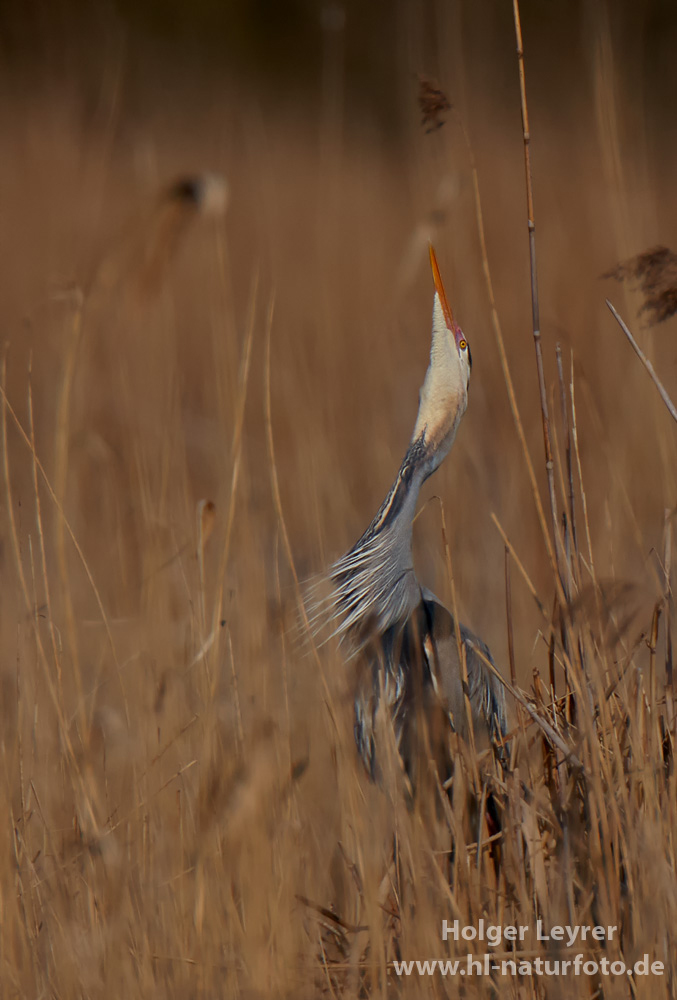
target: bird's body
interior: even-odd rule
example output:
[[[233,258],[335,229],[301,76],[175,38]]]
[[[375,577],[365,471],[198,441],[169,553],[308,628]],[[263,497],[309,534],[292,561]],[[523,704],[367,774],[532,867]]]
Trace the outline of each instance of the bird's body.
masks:
[[[423,748],[422,739],[435,759],[443,782],[453,767],[449,749],[450,730],[468,738],[468,720],[463,681],[465,663],[470,714],[478,744],[502,746],[507,727],[503,686],[489,664],[493,663],[487,646],[462,624],[458,630],[451,612],[415,577],[412,552],[412,528],[420,487],[447,456],[466,408],[471,362],[467,341],[450,312],[432,248],[431,259],[436,289],[433,314],[433,335],[430,363],[420,397],[419,411],[412,439],[391,489],[371,524],[356,544],[330,570],[335,633],[352,646],[362,662],[355,697],[355,737],[358,750],[369,774],[376,779],[379,773],[377,727],[378,710],[384,709],[393,726],[397,745],[407,772],[414,783]]]
[[[493,662],[488,646],[462,624],[457,637],[455,621],[448,609],[429,590],[423,588],[417,606],[402,624],[393,626],[362,652],[363,660],[354,702],[354,735],[359,754],[370,776],[377,780],[380,773],[376,739],[377,715],[382,700],[386,715],[392,722],[397,747],[412,785],[417,785],[416,770],[428,742],[442,783],[447,781],[454,769],[448,733],[456,733],[467,742],[469,735],[463,680],[463,668],[459,653],[459,638],[468,678],[468,695],[474,735],[481,750],[490,743],[500,749],[504,734],[505,703],[500,683],[485,662]]]

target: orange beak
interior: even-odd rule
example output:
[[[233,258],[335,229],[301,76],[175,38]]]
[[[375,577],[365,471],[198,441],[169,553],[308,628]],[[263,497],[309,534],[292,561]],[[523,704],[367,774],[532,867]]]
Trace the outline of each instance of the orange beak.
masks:
[[[434,249],[431,243],[429,246],[430,259],[435,288],[438,294],[447,325],[450,331],[454,331],[456,326],[451,308],[448,302],[445,290],[442,281]]]

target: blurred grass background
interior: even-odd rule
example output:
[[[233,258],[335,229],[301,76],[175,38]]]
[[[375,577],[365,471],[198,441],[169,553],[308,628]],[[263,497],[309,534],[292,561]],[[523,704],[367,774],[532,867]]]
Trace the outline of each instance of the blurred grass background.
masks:
[[[361,778],[352,746],[348,671],[328,650],[317,664],[295,637],[297,598],[271,482],[265,387],[266,337],[270,335],[270,414],[281,505],[297,574],[305,580],[352,544],[378,509],[407,446],[429,351],[431,288],[425,241],[433,236],[452,302],[472,346],[474,365],[469,408],[452,455],[425,491],[443,499],[462,619],[485,638],[507,676],[503,542],[490,517],[496,515],[548,608],[554,588],[499,364],[482,269],[468,156],[456,117],[428,135],[419,120],[417,74],[437,79],[468,128],[477,164],[491,270],[518,402],[545,496],[541,425],[532,345],[520,109],[510,3],[77,3],[2,5],[0,290],[7,398],[40,460],[49,488],[7,409],[1,530],[2,844],[0,855],[0,973],[4,996],[310,996],[359,988],[322,971],[322,935],[299,894],[371,926],[371,962],[389,952],[376,901],[396,813],[422,897],[406,934],[411,957],[436,955],[441,919],[450,917],[448,894],[431,871],[429,833]],[[650,330],[637,321],[638,296],[600,279],[617,261],[657,243],[677,245],[675,12],[672,3],[523,3],[531,124],[543,341],[553,413],[559,410],[554,344],[561,344],[567,381],[573,364],[581,458],[597,579],[630,585],[622,594],[640,635],[659,596],[665,515],[675,504],[675,436],[670,418],[603,304],[609,294],[630,322],[669,388],[674,390],[677,319]],[[640,939],[653,946],[676,910],[667,814],[646,832],[644,885],[633,889]],[[513,566],[513,611],[518,679],[525,688],[548,661],[542,617]],[[438,505],[431,502],[416,523],[417,567],[422,580],[450,600]],[[173,181],[207,171],[228,179],[228,211],[209,214],[167,198]],[[358,864],[367,914],[358,915],[338,841]],[[581,995],[570,985],[547,986],[510,983],[511,995]],[[430,984],[384,982],[380,995],[430,995]],[[454,982],[437,983],[435,996],[456,996]],[[673,958],[674,935],[661,940],[662,956]],[[455,904],[472,907],[477,885]]]

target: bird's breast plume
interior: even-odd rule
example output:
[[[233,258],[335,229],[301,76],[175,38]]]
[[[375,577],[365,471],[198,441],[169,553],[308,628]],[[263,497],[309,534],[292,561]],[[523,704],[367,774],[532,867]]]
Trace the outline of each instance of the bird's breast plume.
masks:
[[[426,472],[426,448],[424,438],[412,443],[401,466],[394,484],[369,527],[352,549],[334,563],[328,572],[324,588],[316,587],[311,603],[312,625],[317,633],[328,629],[329,637],[336,637],[358,649],[374,635],[381,634],[393,625],[406,619],[419,601],[418,584],[414,574],[411,543],[413,518],[420,486]]]

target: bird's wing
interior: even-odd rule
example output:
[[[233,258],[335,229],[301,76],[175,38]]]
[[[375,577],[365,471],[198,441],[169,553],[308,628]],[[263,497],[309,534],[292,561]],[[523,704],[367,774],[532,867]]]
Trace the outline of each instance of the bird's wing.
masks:
[[[446,607],[429,591],[424,589],[422,593],[422,607],[425,613],[423,642],[425,655],[430,669],[433,686],[456,731],[467,738],[467,722],[463,688],[462,671],[454,618]],[[479,743],[490,741],[496,744],[501,744],[507,732],[507,713],[503,686],[486,662],[494,663],[488,646],[465,626],[460,625],[460,636],[465,652],[469,699],[472,713],[475,736]]]

